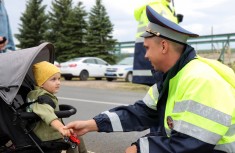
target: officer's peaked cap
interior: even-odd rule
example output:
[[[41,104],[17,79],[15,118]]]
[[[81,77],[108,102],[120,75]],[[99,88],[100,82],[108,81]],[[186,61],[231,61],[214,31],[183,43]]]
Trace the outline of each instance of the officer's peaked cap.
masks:
[[[155,11],[149,6],[147,6],[146,11],[147,16],[149,21],[149,23],[146,29],[146,32],[145,32],[140,36],[145,38],[155,36],[163,37],[163,38],[171,40],[176,42],[185,44],[188,38],[191,37],[198,37],[199,35],[193,33],[186,30],[177,24],[165,18],[161,15],[159,14]]]

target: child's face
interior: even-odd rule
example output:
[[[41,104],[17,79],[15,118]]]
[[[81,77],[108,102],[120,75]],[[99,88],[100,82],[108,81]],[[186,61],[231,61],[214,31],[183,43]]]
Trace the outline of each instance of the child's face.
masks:
[[[48,79],[44,84],[43,82],[42,88],[51,93],[52,94],[54,94],[58,92],[60,87],[60,85],[61,81],[60,83],[61,74],[59,73],[57,73],[55,74]]]

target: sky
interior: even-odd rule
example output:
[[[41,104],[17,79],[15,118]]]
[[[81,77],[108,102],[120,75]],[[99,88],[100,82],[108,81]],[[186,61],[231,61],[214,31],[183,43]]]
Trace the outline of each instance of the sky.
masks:
[[[235,33],[235,0],[174,0],[174,2],[176,13],[183,14],[184,16],[183,22],[179,24],[184,28],[194,33],[201,35],[219,34],[230,33]],[[135,40],[135,35],[137,28],[137,22],[134,18],[134,9],[151,0],[102,0],[102,3],[105,7],[112,23],[114,25],[113,30],[114,28],[113,34],[114,38],[118,40],[118,42],[133,41]],[[20,18],[22,14],[26,8],[26,4],[27,0],[5,0],[5,5],[7,9],[13,34],[18,33],[19,24],[21,23]],[[78,3],[78,1],[82,1],[85,8],[89,13],[90,8],[95,5],[95,0],[73,0],[74,5]],[[52,0],[43,0],[43,5],[47,5],[47,10],[50,10]]]

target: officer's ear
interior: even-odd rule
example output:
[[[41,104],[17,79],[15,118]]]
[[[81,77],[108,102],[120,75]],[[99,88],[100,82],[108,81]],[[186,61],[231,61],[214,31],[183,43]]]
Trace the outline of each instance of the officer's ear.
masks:
[[[163,55],[164,54],[166,54],[169,46],[168,41],[167,42],[164,38],[161,42],[161,47]]]

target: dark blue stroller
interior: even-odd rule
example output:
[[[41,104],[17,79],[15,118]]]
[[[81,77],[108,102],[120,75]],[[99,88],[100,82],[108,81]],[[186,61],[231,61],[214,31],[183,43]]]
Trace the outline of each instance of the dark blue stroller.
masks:
[[[31,112],[26,112],[25,107],[21,107],[26,103],[26,97],[28,92],[33,89],[34,82],[32,69],[32,65],[38,62],[43,61],[48,61],[52,63],[54,62],[54,48],[52,44],[48,43],[44,43],[36,47],[24,49],[17,51],[1,54],[0,55],[0,62],[1,60],[0,69],[0,152],[7,153],[7,152],[32,153],[32,152],[37,153],[58,153],[62,150],[66,150],[71,146],[67,143],[63,142],[44,142],[40,141],[32,131],[35,124],[40,118],[35,114]],[[76,113],[76,109],[69,105],[60,105],[60,111],[56,112],[56,115],[60,118],[66,118]],[[9,145],[9,141],[11,144]]]

